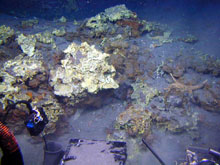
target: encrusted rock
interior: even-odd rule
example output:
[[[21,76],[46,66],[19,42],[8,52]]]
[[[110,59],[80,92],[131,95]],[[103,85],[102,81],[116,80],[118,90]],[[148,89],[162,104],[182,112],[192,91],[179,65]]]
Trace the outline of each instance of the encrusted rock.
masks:
[[[218,112],[220,111],[220,101],[219,92],[220,92],[219,88],[215,87],[213,87],[213,89],[208,88],[202,91],[196,91],[193,97],[192,101],[204,109],[209,111]]]
[[[90,46],[86,42],[79,45],[75,43],[70,44],[64,51],[66,54],[66,58],[60,61],[62,65],[55,70],[52,70],[50,80],[51,78],[50,84],[54,87],[54,91],[55,95],[72,97],[76,96],[78,97],[82,94],[86,92],[92,93],[96,94],[98,91],[103,89],[118,88],[118,84],[114,81],[115,69],[114,67],[108,64],[107,60],[109,55],[101,52],[94,47],[96,46]]]
[[[186,37],[180,38],[178,40],[186,43],[193,44],[197,42],[198,42],[198,38],[192,35],[188,34]]]
[[[122,19],[133,19],[137,18],[137,15],[133,12],[127,9],[125,5],[123,4],[124,5],[119,5],[105,9],[105,12],[104,12],[107,17],[109,21],[114,22],[115,22]]]
[[[46,127],[45,132],[46,134],[55,132],[56,128],[56,124],[58,120],[60,115],[61,115],[65,112],[58,102],[51,91],[45,91],[45,89],[39,89],[39,85],[44,83],[48,90],[47,78],[44,66],[41,60],[21,54],[14,59],[6,62],[3,67],[0,71],[0,96],[1,94],[0,102],[3,106],[3,110],[7,105],[7,100],[9,99],[15,102],[19,100],[32,100],[32,106],[40,106],[44,108],[45,112],[48,116],[49,122]],[[13,114],[11,119],[9,114],[9,120],[12,124],[16,131],[16,133],[21,133],[24,128],[23,119],[17,118]],[[21,107],[20,109],[22,110],[26,109]],[[13,123],[14,120],[17,123]]]
[[[131,96],[131,98],[135,100],[136,103],[137,101],[137,104],[143,106],[141,107],[146,107],[153,98],[159,95],[159,91],[157,89],[150,87],[145,83],[144,83],[139,80],[138,80],[134,83],[130,85],[132,86],[134,91]]]
[[[37,41],[45,44],[49,44],[54,43],[54,41],[52,33],[48,31],[44,31],[46,32],[40,33],[35,34]]]
[[[162,36],[158,35],[159,36],[148,37],[151,39],[156,41],[158,43],[154,43],[157,45],[153,45],[150,47],[155,47],[160,46],[166,43],[172,43],[173,41],[173,39],[171,37],[172,32],[170,31],[164,31]]]
[[[43,62],[41,61],[28,56],[24,57],[22,54],[18,56],[15,59],[7,61],[4,65],[4,69],[9,72],[11,72],[9,73],[15,77],[19,77],[23,79],[21,80],[27,80],[25,79],[31,78],[35,75],[40,72],[42,73],[46,70],[45,69],[43,66]]]
[[[37,41],[34,35],[28,35],[20,34],[17,39],[18,44],[20,45],[23,52],[29,56],[33,56],[35,52],[35,46]]]
[[[58,122],[60,115],[62,115],[64,114],[64,110],[58,102],[51,94],[49,96],[47,93],[47,95],[43,97],[46,98],[41,101],[40,102],[36,100],[36,105],[38,106],[42,106],[48,118],[49,122],[46,126],[45,131],[44,129],[44,133],[48,134],[50,133],[54,133],[56,129],[56,123]]]
[[[52,33],[48,31],[46,31],[44,32],[31,35],[28,35],[20,34],[17,39],[16,39],[21,48],[23,52],[24,53],[31,57],[35,57],[39,58],[41,55],[40,49],[37,49],[36,48],[37,41],[38,42],[42,45],[41,43],[46,44],[51,44],[52,48],[56,48],[56,45],[54,40],[53,37]],[[40,48],[39,43],[38,46]]]
[[[188,68],[191,68],[195,70],[196,72],[205,74],[209,74],[209,73],[213,75],[214,76],[219,77],[220,75],[220,59],[207,54],[202,55],[192,56],[191,57],[187,59],[188,63]]]
[[[59,29],[54,29],[52,33],[54,35],[58,37],[63,37],[66,33],[65,29],[66,28],[62,27]]]
[[[0,45],[5,44],[7,44],[11,37],[12,38],[14,35],[14,30],[9,27],[6,27],[5,25],[1,25],[3,26],[0,26]]]
[[[43,66],[41,61],[34,59],[28,56],[27,57],[23,57],[23,55],[20,55],[15,58],[15,59],[7,61],[4,65],[4,66],[0,71],[0,80],[1,78],[0,87],[0,95],[2,95],[0,101],[4,106],[5,108],[6,102],[4,102],[8,99],[12,99],[12,100],[16,101],[16,99],[14,99],[18,94],[21,90],[19,84],[21,83],[25,83],[26,80],[29,79],[31,80],[33,76],[40,72],[41,73],[43,73],[45,70]],[[24,95],[22,95],[22,99],[24,99]],[[27,100],[29,99],[28,97]]]
[[[119,20],[124,19],[137,18],[137,15],[135,14],[131,11],[127,9],[125,5],[118,5],[113,7],[105,9],[105,12],[102,12],[94,17],[92,17],[87,21],[86,26],[86,27],[93,28],[97,28],[104,27],[106,22],[115,22]]]
[[[38,24],[39,23],[38,19],[30,19],[28,20],[22,21],[21,23],[21,27],[25,29],[26,28],[32,28],[33,26]]]
[[[154,117],[153,113],[148,111],[148,110],[143,109],[142,107],[136,104],[129,107],[117,117],[116,122],[116,129],[125,129],[125,130],[129,135],[134,136],[141,135],[145,133],[147,131],[151,132],[152,121]]]
[[[62,23],[66,23],[67,21],[67,20],[63,15],[58,21]]]
[[[116,29],[120,27],[118,26],[116,26],[116,22],[124,19],[129,20],[132,22],[128,25],[134,24],[139,22],[135,21],[132,21],[131,20],[133,20],[137,19],[137,15],[133,12],[127,9],[125,5],[118,5],[113,7],[105,9],[105,12],[102,12],[93,17],[92,17],[89,19],[84,23],[82,25],[80,31],[85,30],[85,33],[89,28],[89,35],[92,37],[96,37],[98,38],[103,35],[108,34],[112,35],[116,33],[121,33],[123,30],[123,33],[130,33],[131,30],[130,30],[133,26],[129,29],[126,28]],[[118,32],[116,31],[119,30]]]
[[[146,109],[140,106],[139,104],[135,103],[136,104],[129,105],[128,108],[117,117],[116,122],[115,128],[118,129],[123,130],[131,136],[139,136],[139,135],[143,136],[143,134],[147,134],[147,136],[151,136],[151,130],[153,125],[157,126],[159,128],[170,131],[172,133],[182,133],[188,131],[186,132],[192,133],[192,136],[197,133],[198,117],[198,113],[194,112],[188,112],[188,114],[182,115],[184,114],[182,110],[178,109],[173,109],[172,112],[166,112],[160,113],[156,110],[152,111]]]
[[[18,92],[19,88],[15,86],[12,85],[15,83],[16,83],[16,78],[11,75],[3,70],[0,70],[0,94],[4,94],[4,95],[9,93]]]

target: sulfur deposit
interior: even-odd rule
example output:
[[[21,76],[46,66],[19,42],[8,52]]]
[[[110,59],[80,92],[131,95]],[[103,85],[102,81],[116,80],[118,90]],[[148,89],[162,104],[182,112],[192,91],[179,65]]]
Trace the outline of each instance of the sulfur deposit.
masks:
[[[48,31],[43,31],[45,32],[35,34],[35,36],[38,42],[46,44],[50,44],[55,42],[54,41],[52,33]]]
[[[44,108],[45,112],[48,116],[49,122],[45,130],[45,133],[53,133],[56,129],[56,123],[61,115],[65,112],[61,107],[56,99],[53,94],[48,91],[44,91],[43,89],[38,89],[32,90],[32,88],[26,86],[27,83],[32,80],[36,83],[41,80],[38,80],[36,78],[37,75],[46,75],[46,69],[44,68],[43,61],[34,58],[29,56],[25,56],[22,54],[13,59],[6,62],[3,67],[0,71],[0,96],[1,94],[0,102],[3,106],[4,109],[7,105],[7,99],[11,100],[15,102],[19,100],[32,100],[32,106],[39,106]],[[22,125],[18,123],[13,127],[19,128],[23,126],[23,121]],[[39,83],[46,83],[47,86],[47,80],[43,81]]]
[[[9,27],[6,27],[5,25],[1,25],[3,26],[0,26],[0,45],[5,44],[7,44],[11,37],[12,38],[14,35],[14,30]]]
[[[20,34],[17,39],[17,41],[21,48],[23,52],[24,53],[28,55],[29,56],[33,56],[35,52],[35,46],[37,41],[34,35],[28,35]]]
[[[127,9],[125,5],[118,5],[113,7],[112,7],[105,10],[105,12],[102,12],[95,16],[96,17],[92,17],[87,21],[86,26],[86,27],[93,28],[102,28],[100,27],[105,26],[105,23],[110,22],[115,22],[122,19],[129,19],[138,17],[131,11]]]
[[[54,88],[54,94],[61,96],[66,96],[74,98],[74,96],[80,97],[86,92],[95,94],[99,91],[103,89],[118,88],[118,84],[114,81],[115,72],[115,68],[111,65],[109,65],[107,60],[110,54],[103,53],[95,48],[95,46],[90,46],[85,42],[80,45],[78,45],[75,43],[70,44],[64,51],[66,55],[65,59],[61,60],[61,65],[55,70],[51,71],[51,79],[50,83]]]
[[[45,70],[43,66],[43,62],[39,60],[32,58],[28,56],[24,57],[22,54],[18,56],[15,59],[7,61],[4,65],[4,69],[9,72],[12,73],[10,74],[16,77],[19,77],[25,81],[26,80],[29,78],[31,78],[35,75],[40,72],[43,73]]]

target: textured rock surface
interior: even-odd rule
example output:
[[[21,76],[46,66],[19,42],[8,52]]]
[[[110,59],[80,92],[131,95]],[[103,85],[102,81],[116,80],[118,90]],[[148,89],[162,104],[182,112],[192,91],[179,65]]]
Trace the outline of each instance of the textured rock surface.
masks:
[[[8,41],[12,36],[13,38],[14,32],[14,30],[9,27],[6,27],[5,25],[1,25],[3,26],[0,26],[0,45],[8,43]]]
[[[38,24],[39,22],[39,20],[37,19],[28,19],[30,20],[21,21],[21,27],[25,29],[26,28],[32,28],[33,26]]]
[[[136,104],[131,106],[119,115],[116,120],[116,129],[124,129],[128,134],[132,136],[136,136],[144,134],[147,130],[150,135],[152,121],[154,118],[154,117],[153,113],[148,111],[148,110],[143,109],[143,108]]]
[[[109,56],[108,54],[100,52],[93,46],[88,45],[87,43],[83,43],[80,45],[73,43],[63,52],[67,54],[66,55],[65,59],[61,60],[62,65],[55,70],[51,70],[51,79],[50,84],[54,87],[54,91],[55,95],[72,97],[81,95],[85,92],[94,93],[95,95],[98,91],[103,89],[118,88],[118,84],[114,81],[115,69],[114,67],[108,64],[107,60]]]
[[[138,80],[136,81],[138,82],[136,82],[132,84],[131,84],[133,88],[134,92],[132,93],[131,98],[135,100],[135,102],[136,102],[143,107],[143,108],[147,106],[151,100],[152,99],[157,96],[159,95],[159,91],[158,90],[148,86],[147,84],[142,82]]]
[[[105,10],[105,12],[102,12],[95,16],[96,17],[92,17],[87,21],[86,26],[86,27],[93,28],[98,28],[98,29],[105,26],[105,23],[110,22],[115,22],[122,19],[129,19],[138,17],[131,11],[127,9],[125,5],[118,5],[113,7],[112,7]]]
[[[107,34],[115,34],[117,30],[117,26],[115,26],[115,23],[120,20],[127,19],[136,19],[137,17],[137,15],[131,11],[127,9],[125,5],[118,5],[107,9],[103,12],[100,13],[93,17],[92,17],[85,22],[82,26],[82,29],[89,29],[90,31],[90,35],[94,37],[98,37]],[[125,29],[124,31],[126,31]]]
[[[20,55],[15,58],[15,59],[7,61],[4,65],[4,66],[0,71],[0,77],[2,81],[1,81],[0,85],[1,89],[0,88],[0,93],[3,97],[2,96],[0,100],[3,105],[4,108],[7,104],[5,104],[7,99],[11,99],[15,101],[17,100],[15,95],[18,95],[21,90],[20,84],[24,84],[27,79],[31,79],[32,77],[40,72],[43,73],[45,70],[43,66],[41,61],[34,59],[28,56],[24,57],[22,56],[24,55]],[[18,98],[22,100],[23,99],[27,100],[30,98],[24,98],[24,94],[22,98]]]
[[[109,8],[105,9],[105,14],[109,20],[113,22],[123,19],[129,19],[133,18],[131,19],[137,18],[137,15],[133,12],[127,9],[125,5],[119,5]]]
[[[44,31],[46,32],[40,33],[35,34],[37,41],[45,44],[49,44],[54,43],[54,41],[52,33],[48,31]]]
[[[18,44],[20,45],[23,52],[29,56],[33,56],[35,52],[35,46],[37,41],[34,35],[29,35],[25,36],[24,34],[20,34],[17,39]]]
[[[16,77],[20,77],[21,79],[25,81],[26,79],[31,78],[35,75],[40,72],[43,73],[45,70],[43,66],[43,62],[37,59],[32,58],[28,56],[24,57],[22,54],[18,56],[15,59],[7,61],[4,65],[4,69],[9,72],[10,72],[10,74]]]
[[[32,106],[39,106],[43,107],[48,117],[49,121],[48,125],[46,126],[45,133],[53,133],[56,129],[56,122],[58,121],[60,114],[61,116],[64,112],[57,100],[54,96],[52,92],[41,89],[36,88],[33,90],[29,86],[29,88],[24,84],[31,84],[27,82],[35,83],[39,87],[42,83],[46,83],[42,85],[46,86],[47,84],[47,80],[45,80],[46,76],[41,80],[36,78],[37,75],[42,77],[46,74],[46,70],[44,67],[43,63],[40,59],[36,59],[22,54],[13,59],[6,62],[3,67],[0,71],[0,93],[1,97],[0,102],[3,106],[4,109],[7,105],[7,100],[9,99],[15,102],[19,100],[32,100]],[[23,122],[18,122],[13,126],[15,129],[22,130],[23,128]]]
[[[52,32],[52,34],[58,37],[61,37],[65,35],[66,33],[66,31],[64,27],[59,28],[61,29],[54,29]]]
[[[5,95],[6,94],[16,92],[19,90],[18,87],[14,87],[13,85],[16,81],[16,78],[12,76],[8,73],[2,70],[0,72],[0,77],[1,81],[0,86],[0,93]]]

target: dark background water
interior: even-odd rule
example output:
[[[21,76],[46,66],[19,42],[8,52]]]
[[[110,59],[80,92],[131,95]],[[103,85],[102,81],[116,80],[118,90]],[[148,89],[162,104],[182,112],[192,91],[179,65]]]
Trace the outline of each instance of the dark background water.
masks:
[[[127,7],[138,14],[145,8],[148,9],[151,7],[159,11],[162,8],[166,8],[167,11],[177,8],[185,8],[190,14],[194,14],[194,13],[204,9],[211,5],[219,5],[220,2],[217,0],[76,0],[72,0],[72,7],[67,0],[18,0],[0,0],[0,11],[12,15],[22,17],[39,17],[48,19],[52,19],[56,17],[64,16],[70,19],[83,19],[89,17],[98,13],[109,7],[120,4],[126,4]]]

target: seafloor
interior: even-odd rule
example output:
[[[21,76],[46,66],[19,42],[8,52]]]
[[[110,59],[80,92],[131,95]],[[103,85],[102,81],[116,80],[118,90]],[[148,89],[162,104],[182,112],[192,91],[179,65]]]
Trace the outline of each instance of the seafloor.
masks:
[[[65,27],[66,34],[62,36],[52,36],[59,51],[63,51],[72,42],[79,44],[83,42],[96,45],[98,49],[113,56],[114,52],[119,53],[118,57],[109,60],[119,74],[116,74],[115,78],[120,88],[101,91],[88,97],[75,106],[69,105],[70,100],[61,97],[55,96],[64,111],[56,125],[56,132],[47,135],[47,139],[61,143],[65,149],[70,138],[94,139],[99,140],[122,140],[127,142],[128,152],[128,159],[126,164],[135,165],[154,165],[160,164],[152,154],[141,142],[141,138],[145,139],[166,164],[178,164],[185,159],[185,149],[191,145],[219,150],[220,144],[219,140],[220,134],[220,48],[220,4],[215,2],[191,3],[184,4],[177,1],[168,3],[156,1],[153,3],[144,3],[134,6],[135,2],[129,3],[125,6],[131,11],[136,13],[139,20],[126,20],[116,23],[124,28],[128,27],[135,31],[129,36],[125,34],[119,42],[111,43],[111,34],[87,36],[83,28],[83,22],[109,7],[113,7],[116,4],[107,3],[105,8],[100,4],[99,9],[88,12],[78,10],[79,18],[75,15],[73,20],[66,15],[67,22],[62,22],[38,18],[39,23],[29,27],[22,27],[20,22],[34,17],[19,17],[0,13],[0,25],[10,26],[15,31],[27,35],[46,31],[51,31],[55,28]],[[18,124],[18,130],[14,130],[24,157],[25,165],[41,165],[43,161],[43,141],[38,137],[31,137],[18,121],[9,125],[12,130]],[[43,43],[36,46],[42,53],[46,62],[52,65],[57,62],[58,64],[63,57],[62,53],[56,53],[51,46]],[[22,52],[19,46],[9,46],[5,44],[0,46],[1,52],[1,67],[9,60],[13,59]],[[53,91],[53,87],[38,89],[28,81],[25,85],[26,94],[32,99],[39,98],[38,92],[46,91]],[[140,20],[145,20],[153,25],[154,29],[141,33],[137,27]],[[107,40],[105,44],[103,37]],[[50,72],[50,67],[47,72]]]

